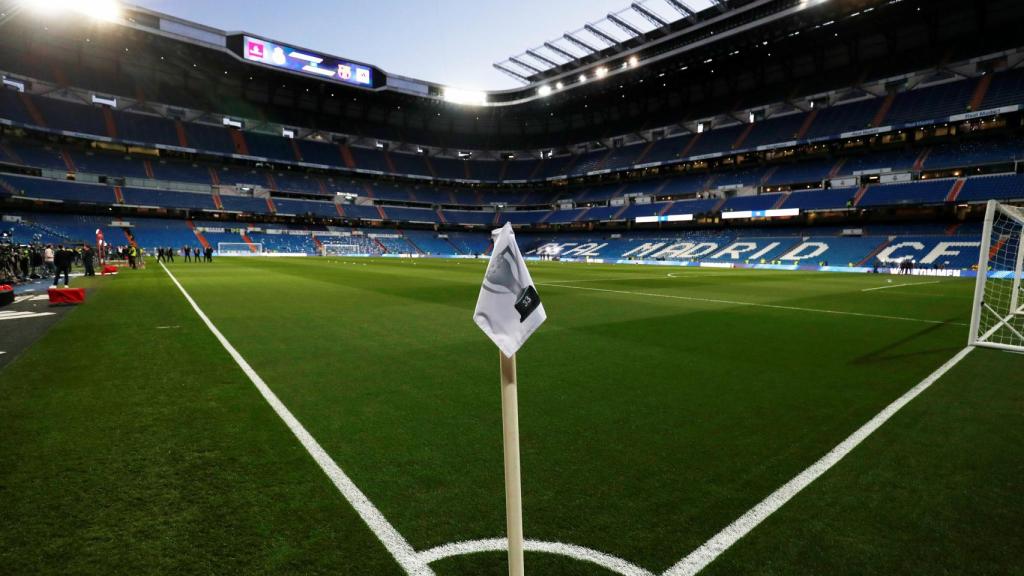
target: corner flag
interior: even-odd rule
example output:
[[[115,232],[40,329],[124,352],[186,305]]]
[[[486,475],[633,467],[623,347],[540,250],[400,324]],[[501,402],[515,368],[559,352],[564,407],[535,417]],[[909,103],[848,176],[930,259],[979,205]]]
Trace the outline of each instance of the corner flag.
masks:
[[[516,241],[511,225],[506,223],[504,227],[493,232],[494,245],[474,314],[474,321],[507,357],[513,356],[529,337],[546,319],[546,314]]]
[[[532,334],[546,319],[546,314],[516,241],[510,224],[506,223],[503,228],[493,231],[494,245],[475,309],[474,321],[499,348],[501,384],[509,571],[510,576],[524,576],[522,506],[519,443],[516,362],[515,354]]]

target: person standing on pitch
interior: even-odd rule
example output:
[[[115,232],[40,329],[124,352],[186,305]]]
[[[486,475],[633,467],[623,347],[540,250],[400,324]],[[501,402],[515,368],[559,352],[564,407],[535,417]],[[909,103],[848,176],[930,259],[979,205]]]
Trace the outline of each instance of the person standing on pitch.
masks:
[[[45,274],[48,276],[55,273],[55,254],[53,248],[53,246],[48,244],[43,252],[43,261]]]
[[[94,263],[94,254],[89,244],[83,245],[81,256],[83,265],[85,270],[85,276],[95,276]]]
[[[189,262],[191,261],[190,256],[191,252],[191,248],[187,245],[185,245],[182,249],[183,254],[184,258],[184,262]]]
[[[73,254],[70,250],[66,250],[63,245],[59,245],[57,250],[54,254],[54,264],[56,268],[53,285],[54,287],[58,286],[59,279],[62,273],[64,276],[64,286],[67,287],[69,283],[69,274],[73,258]]]
[[[205,251],[205,254],[206,262],[212,263],[213,261],[213,251],[212,247],[207,247]]]
[[[174,261],[174,250],[171,246],[166,249],[166,258],[168,262],[173,263]]]

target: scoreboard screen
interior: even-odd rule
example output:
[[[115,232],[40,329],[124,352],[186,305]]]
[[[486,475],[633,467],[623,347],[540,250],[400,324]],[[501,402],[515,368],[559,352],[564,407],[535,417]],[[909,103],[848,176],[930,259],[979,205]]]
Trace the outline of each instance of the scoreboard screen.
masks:
[[[244,59],[321,78],[358,86],[373,87],[373,71],[369,67],[298,49],[257,38],[243,36],[242,55]]]

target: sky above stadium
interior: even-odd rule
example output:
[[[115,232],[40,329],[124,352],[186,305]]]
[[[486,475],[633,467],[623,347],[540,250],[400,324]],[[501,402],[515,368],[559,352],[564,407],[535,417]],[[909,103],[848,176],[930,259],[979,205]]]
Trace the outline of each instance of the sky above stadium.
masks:
[[[301,0],[290,2],[234,0],[128,0],[134,4],[228,31],[242,30],[316,51],[373,64],[388,72],[459,87],[488,90],[515,87],[520,83],[493,68],[492,64],[553,39],[629,6],[631,0],[518,0],[514,2],[491,0]],[[689,3],[696,7],[707,6],[707,0],[695,0]]]

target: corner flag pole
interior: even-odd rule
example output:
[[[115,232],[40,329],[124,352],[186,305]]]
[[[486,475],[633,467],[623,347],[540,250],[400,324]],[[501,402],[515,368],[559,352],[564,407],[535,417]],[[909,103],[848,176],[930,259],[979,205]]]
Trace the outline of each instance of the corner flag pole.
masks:
[[[499,351],[500,360],[505,479],[508,545],[509,576],[524,576],[524,545],[522,509],[519,441],[516,360],[516,356],[507,357]]]
[[[517,243],[511,225],[507,222],[501,229],[493,231],[494,244],[473,317],[474,321],[499,349],[502,410],[509,576],[524,576],[524,549],[517,388],[516,353],[529,337],[546,319],[545,311]]]

